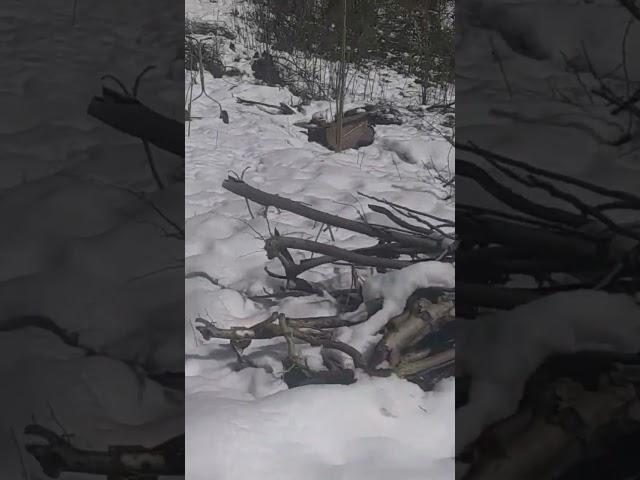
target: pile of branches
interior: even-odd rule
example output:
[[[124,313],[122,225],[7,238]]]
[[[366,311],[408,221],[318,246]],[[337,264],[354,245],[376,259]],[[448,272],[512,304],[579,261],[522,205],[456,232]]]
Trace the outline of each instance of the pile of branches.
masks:
[[[287,341],[288,351],[286,381],[290,387],[312,383],[350,383],[354,381],[354,371],[344,365],[336,351],[349,358],[353,367],[377,376],[386,376],[392,373],[414,380],[427,389],[440,378],[451,375],[454,357],[452,324],[453,316],[453,293],[443,288],[419,289],[408,299],[403,313],[391,319],[381,331],[382,337],[373,352],[363,352],[335,338],[334,329],[364,322],[382,305],[380,301],[367,305],[366,311],[357,308],[363,303],[361,288],[354,288],[329,292],[341,304],[341,309],[335,317],[291,318],[277,312],[252,327],[219,328],[211,321],[199,317],[196,327],[206,341],[213,338],[229,340],[242,365],[251,366],[250,360],[242,355],[243,350],[254,340],[282,337]],[[280,260],[284,274],[265,269],[269,275],[286,282],[284,296],[296,293],[306,295],[325,294],[323,287],[301,278],[302,273],[323,265],[334,264],[351,268],[372,267],[381,272],[401,269],[419,262],[433,260],[454,262],[453,222],[381,199],[361,194],[375,203],[368,207],[390,220],[390,225],[373,224],[364,219],[354,220],[326,213],[293,200],[256,189],[239,178],[229,176],[223,183],[224,188],[245,198],[250,211],[249,202],[294,213],[329,228],[341,228],[369,237],[375,242],[371,246],[351,250],[318,241],[283,235],[276,230],[264,241],[267,258]],[[297,353],[295,341],[323,347],[325,352],[334,351],[324,356],[325,371],[311,372]],[[296,263],[290,250],[306,251],[312,255]]]
[[[457,272],[458,314],[473,319],[481,309],[509,309],[555,292],[579,289],[594,289],[633,294],[639,290],[640,281],[638,256],[640,239],[640,224],[622,224],[616,217],[632,217],[640,212],[640,196],[600,186],[529,165],[519,160],[500,155],[474,144],[456,142],[456,161],[457,173],[471,180],[506,207],[497,210],[456,202],[459,239]],[[627,62],[632,45],[629,39],[631,29],[638,26],[640,10],[635,0],[618,0],[618,4],[630,14],[621,43],[621,64],[613,70],[596,67],[583,42],[581,54],[571,60],[565,57],[566,70],[575,74],[576,83],[566,90],[553,86],[553,98],[573,112],[578,108],[578,127],[593,136],[601,144],[617,148],[622,155],[635,152],[640,134],[640,82],[630,78]],[[573,126],[556,118],[525,117],[521,111],[506,112],[491,108],[492,114],[520,122],[560,126]],[[536,288],[515,288],[507,285],[516,274],[535,279]],[[552,207],[529,200],[540,191],[556,200],[558,206]],[[582,121],[600,120],[597,129]],[[518,191],[507,185],[508,180]],[[600,130],[611,133],[602,136]]]
[[[433,260],[453,262],[454,222],[378,198],[362,194],[360,195],[378,203],[367,205],[371,210],[387,217],[394,226],[368,223],[365,219],[353,220],[327,213],[281,196],[265,192],[251,186],[239,178],[229,176],[223,183],[223,188],[244,198],[249,202],[290,212],[312,220],[324,228],[340,228],[372,238],[376,243],[364,248],[350,250],[312,240],[280,235],[276,230],[265,242],[265,250],[270,259],[277,258],[283,266],[284,276],[267,270],[269,276],[285,280],[296,289],[313,293],[322,293],[322,289],[299,277],[302,273],[325,264],[336,264],[360,267],[375,267],[379,272],[401,269],[418,262]],[[300,250],[319,255],[295,263],[289,250]]]
[[[283,364],[285,368],[284,380],[290,388],[312,384],[352,384],[355,380],[355,369],[359,369],[372,376],[384,377],[394,374],[415,382],[426,390],[430,389],[441,379],[452,375],[455,355],[452,329],[454,304],[448,292],[439,288],[418,289],[407,302],[404,312],[390,320],[382,331],[383,335],[372,355],[366,355],[350,345],[334,338],[334,330],[340,327],[352,326],[367,320],[367,315],[356,317],[344,315],[298,318],[291,318],[276,311],[265,319],[249,327],[218,328],[213,321],[202,318],[196,318],[196,328],[206,341],[213,338],[228,340],[237,357],[240,367],[259,367],[242,353],[253,341],[283,337],[287,343],[288,354]],[[326,370],[312,371],[298,352],[296,341],[323,348],[323,362]],[[340,352],[351,359],[354,369],[345,367],[334,352]],[[385,361],[388,367],[379,367]]]
[[[466,320],[482,321],[482,313],[498,310],[508,310],[557,292],[581,289],[601,290],[632,295],[640,289],[639,261],[640,224],[621,222],[614,213],[640,211],[640,196],[606,188],[533,166],[468,143],[456,145],[456,173],[476,183],[482,190],[505,207],[492,209],[457,202],[456,209],[458,244],[456,272],[457,315]],[[549,358],[530,378],[516,413],[487,428],[477,441],[468,446],[459,459],[472,466],[464,480],[522,478],[613,478],[596,466],[604,461],[617,466],[616,478],[628,478],[623,472],[640,473],[640,465],[625,443],[640,438],[640,356],[600,352],[579,352]],[[456,382],[458,407],[468,402],[469,378],[459,377]],[[531,200],[533,193],[544,192],[557,202],[552,205]],[[513,285],[514,278],[528,278],[533,286],[526,288]]]
[[[457,143],[456,173],[471,180],[507,208],[493,209],[461,203],[456,204],[457,231],[459,238],[456,269],[458,278],[464,280],[457,283],[458,314],[473,319],[481,309],[509,309],[555,292],[582,289],[595,289],[633,294],[640,286],[638,272],[640,225],[622,223],[614,219],[612,212],[640,212],[640,196],[602,187],[543,169],[491,152],[476,145]],[[533,191],[544,192],[565,205],[550,206],[530,200]],[[510,285],[512,278],[521,274],[535,280],[535,288],[517,288]],[[571,187],[602,198],[596,203],[588,203],[569,191]],[[521,192],[506,185],[506,179],[515,182]],[[498,172],[503,175],[504,181],[496,180]]]

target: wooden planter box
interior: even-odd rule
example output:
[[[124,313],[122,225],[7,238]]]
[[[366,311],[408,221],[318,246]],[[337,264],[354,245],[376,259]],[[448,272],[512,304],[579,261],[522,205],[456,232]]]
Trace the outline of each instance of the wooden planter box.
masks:
[[[374,129],[369,125],[366,112],[345,117],[344,116],[342,129],[343,133],[342,148],[343,150],[370,145],[373,141],[374,137]],[[335,122],[324,125],[306,125],[309,141],[313,141],[322,144],[331,150],[335,151],[337,146],[336,140],[337,126]]]

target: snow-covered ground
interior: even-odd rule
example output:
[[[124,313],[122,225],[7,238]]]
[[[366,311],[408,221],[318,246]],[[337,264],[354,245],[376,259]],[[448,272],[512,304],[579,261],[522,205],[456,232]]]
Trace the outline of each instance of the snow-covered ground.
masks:
[[[79,0],[75,26],[71,26],[73,2],[58,0],[40,3],[11,0],[3,3],[0,50],[3,78],[0,89],[3,114],[0,123],[0,221],[4,227],[0,240],[0,331],[13,316],[35,314],[48,316],[61,327],[79,333],[79,341],[109,355],[86,357],[49,332],[33,328],[0,332],[0,478],[23,478],[23,460],[30,479],[45,479],[38,464],[17,444],[24,444],[23,428],[34,421],[61,434],[61,424],[78,447],[104,450],[110,444],[154,446],[183,431],[183,404],[181,392],[169,393],[153,381],[144,381],[124,362],[147,362],[151,371],[181,371],[183,365],[182,342],[182,242],[165,236],[158,227],[163,223],[149,206],[122,188],[146,192],[154,189],[140,140],[123,135],[87,116],[87,107],[93,95],[100,94],[101,76],[111,72],[129,85],[143,66],[155,64],[159,67],[142,82],[140,99],[164,115],[180,117],[183,83],[182,60],[175,58],[182,46],[182,12],[173,1],[145,2]],[[149,197],[175,219],[182,215],[182,184]],[[181,165],[180,158],[153,150],[164,177]],[[64,478],[85,479],[94,475],[64,474]]]
[[[279,290],[283,283],[266,275],[265,267],[280,273],[280,263],[266,258],[263,239],[277,228],[279,232],[352,248],[368,245],[367,239],[344,230],[318,233],[318,224],[292,214],[250,205],[253,219],[243,198],[222,189],[222,181],[230,174],[241,175],[251,186],[300,201],[324,211],[356,220],[361,210],[369,220],[385,221],[368,210],[359,192],[377,196],[442,217],[454,219],[454,204],[441,200],[445,193],[432,176],[433,169],[454,170],[453,149],[442,136],[444,119],[436,114],[412,113],[405,108],[418,100],[418,87],[393,72],[386,72],[384,96],[398,105],[407,122],[401,126],[377,126],[375,143],[362,149],[335,153],[307,140],[306,134],[293,124],[332,107],[328,102],[314,102],[296,115],[274,115],[255,106],[236,103],[236,97],[273,104],[298,102],[288,89],[260,85],[253,77],[250,66],[253,54],[238,37],[230,51],[228,39],[221,42],[224,65],[238,67],[244,75],[217,79],[206,73],[206,90],[229,114],[230,123],[221,121],[217,104],[203,96],[193,103],[190,130],[186,143],[186,310],[185,314],[187,474],[191,480],[242,480],[258,477],[271,480],[301,479],[449,479],[453,476],[454,424],[454,380],[443,381],[434,392],[426,393],[414,384],[395,378],[361,378],[352,386],[307,386],[289,390],[282,379],[286,345],[281,341],[254,341],[244,353],[259,367],[237,371],[237,361],[227,341],[202,341],[194,327],[194,320],[201,316],[221,327],[253,325],[276,310],[297,317],[331,315],[337,312],[337,301],[328,295],[283,298],[267,302],[254,298]],[[409,287],[435,285],[453,286],[453,266],[435,263],[412,277],[370,285],[369,292],[386,292],[388,302],[379,317],[400,313]],[[232,24],[230,10],[235,2],[187,0],[187,18]],[[306,273],[304,278],[330,288],[348,288],[352,280],[350,268],[327,265]],[[346,336],[360,348],[366,348],[362,338],[371,338],[366,327]],[[320,365],[319,348],[307,347],[302,350],[311,365]],[[365,281],[373,272],[363,269],[358,272]],[[363,105],[352,98],[351,106]],[[194,96],[201,90],[196,84]]]
[[[637,53],[640,37],[638,22],[632,22],[624,40],[630,14],[617,2],[606,0],[580,3],[569,0],[558,2],[541,0],[530,2],[463,0],[457,11],[459,24],[456,51],[457,96],[461,106],[457,113],[458,140],[464,142],[470,140],[489,150],[495,150],[525,162],[614,189],[637,192],[640,169],[637,152],[639,139],[616,146],[605,144],[606,140],[615,140],[626,130],[627,115],[612,116],[602,100],[589,94],[581,84],[589,88],[597,87],[598,83],[589,73],[584,56],[584,51],[599,74],[615,71],[612,77],[623,83],[626,75],[634,82],[640,81],[640,63]],[[461,178],[460,202],[479,201],[477,190],[470,183]],[[627,74],[622,67],[624,55]],[[593,198],[581,196],[585,201]]]
[[[637,194],[640,183],[639,137],[619,145],[606,143],[620,137],[626,130],[628,119],[624,114],[614,118],[606,105],[589,92],[599,84],[590,73],[585,53],[598,73],[614,72],[607,82],[620,87],[627,77],[636,82],[640,81],[640,27],[638,22],[629,22],[630,16],[616,1],[573,2],[541,1],[529,2],[463,0],[457,7],[458,35],[456,47],[457,137],[460,142],[470,141],[497,153],[601,186]],[[557,294],[506,313],[490,315],[461,327],[457,341],[457,366],[478,379],[472,384],[469,404],[456,412],[456,442],[459,451],[489,424],[512,413],[516,407],[526,378],[548,354],[596,348],[617,351],[640,351],[640,310],[631,297],[590,291]],[[457,182],[457,201],[496,208],[505,208],[471,181],[463,178]],[[568,207],[544,192],[528,190],[528,198],[549,205]],[[576,193],[584,202],[593,203],[596,197],[591,193],[564,185],[562,190]],[[500,181],[519,192],[523,188],[489,167]],[[621,220],[638,212],[617,211],[614,218]]]

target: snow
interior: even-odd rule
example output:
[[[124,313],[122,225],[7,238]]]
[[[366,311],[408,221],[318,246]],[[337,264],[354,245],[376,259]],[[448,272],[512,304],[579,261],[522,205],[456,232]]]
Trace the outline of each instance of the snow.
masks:
[[[457,332],[456,341],[457,356],[456,367],[474,378],[469,396],[474,400],[456,411],[456,448],[460,450],[479,435],[486,426],[515,412],[522,395],[526,381],[536,368],[552,354],[567,353],[582,351],[607,351],[625,353],[636,353],[640,345],[640,307],[629,295],[583,290],[567,293],[555,294],[506,312],[486,315],[480,320],[468,322]]]
[[[419,88],[393,72],[383,72],[389,83],[377,82],[378,97],[394,101],[407,121],[401,126],[377,126],[375,143],[365,148],[335,153],[307,140],[306,134],[293,124],[321,115],[328,118],[336,109],[329,102],[315,101],[294,115],[273,115],[257,106],[237,103],[236,97],[277,105],[298,101],[286,88],[258,85],[251,73],[250,62],[254,54],[238,36],[233,53],[224,39],[220,46],[225,65],[239,68],[244,75],[217,79],[205,73],[207,91],[229,114],[229,125],[220,121],[218,105],[203,96],[191,105],[194,117],[186,143],[186,252],[185,309],[187,473],[189,478],[231,480],[259,477],[270,480],[335,478],[353,480],[397,477],[410,480],[453,478],[454,380],[443,381],[434,392],[424,393],[415,385],[397,378],[369,378],[360,372],[358,381],[351,386],[317,385],[288,390],[282,379],[286,345],[281,339],[256,340],[242,353],[259,368],[238,369],[236,359],[227,342],[215,339],[204,343],[193,325],[198,316],[212,321],[220,328],[252,326],[276,311],[295,317],[336,315],[338,301],[327,293],[305,297],[264,298],[279,291],[282,281],[269,277],[264,268],[281,274],[280,262],[266,258],[263,239],[276,229],[282,234],[298,236],[351,249],[371,245],[371,239],[342,229],[318,232],[320,225],[291,213],[246,204],[244,199],[224,190],[220,184],[230,174],[240,175],[252,186],[346,218],[386,223],[386,218],[369,211],[359,192],[384,198],[453,221],[453,202],[442,200],[448,193],[432,178],[434,169],[454,170],[452,148],[442,135],[444,118],[436,113],[413,113],[405,107],[417,101]],[[357,269],[357,275],[369,297],[384,298],[384,308],[377,318],[341,331],[363,337],[353,345],[365,349],[367,336],[381,325],[383,318],[403,308],[412,288],[431,285],[454,286],[453,266],[436,262],[378,276],[371,268]],[[232,25],[242,21],[229,14],[238,2],[187,0],[186,17]],[[328,290],[351,287],[351,269],[326,264],[301,275]],[[322,368],[321,348],[300,344],[296,346],[310,367]],[[364,105],[357,80],[345,109]],[[350,316],[354,323],[362,322],[367,311],[363,306]],[[291,251],[297,261],[302,254]]]
[[[2,152],[0,182],[0,218],[4,227],[0,242],[0,324],[14,315],[45,314],[63,328],[79,332],[80,342],[105,352],[107,356],[85,357],[79,350],[65,345],[50,332],[32,328],[0,333],[0,453],[0,477],[22,478],[21,453],[30,479],[45,479],[37,462],[15,443],[25,444],[24,427],[34,421],[61,434],[60,423],[80,448],[105,450],[109,444],[155,446],[184,431],[182,396],[142,377],[124,362],[146,362],[152,372],[180,371],[184,360],[181,352],[182,316],[181,269],[182,242],[164,236],[158,227],[162,222],[150,207],[125,190],[152,191],[153,187],[140,139],[131,138],[86,116],[90,98],[100,93],[102,74],[113,73],[129,85],[142,67],[155,63],[158,68],[145,77],[140,88],[140,100],[165,115],[181,118],[183,74],[175,75],[176,47],[181,47],[182,36],[167,30],[167,25],[182,25],[182,13],[171,0],[151,4],[121,0],[107,2],[84,0],[78,2],[76,25],[71,26],[72,2],[56,1],[40,4],[11,0],[3,3],[2,81],[0,100],[5,108],[0,125]],[[172,218],[182,218],[182,186],[177,185],[150,197]],[[167,176],[182,163],[180,158],[153,150],[161,174]],[[74,474],[73,479],[91,479],[94,475]]]
[[[362,378],[352,386],[329,385],[301,387],[290,391],[285,391],[251,402],[225,399],[212,392],[193,393],[187,396],[187,477],[194,480],[216,479],[239,480],[251,478],[320,480],[325,478],[381,480],[391,478],[418,480],[425,478],[452,478],[454,382],[450,380],[443,381],[435,392],[423,392],[415,385],[399,379],[378,379]]]
[[[383,299],[383,304],[381,309],[371,316],[367,322],[351,327],[344,327],[339,330],[337,337],[340,341],[350,344],[362,352],[369,352],[379,338],[376,333],[386,325],[390,319],[402,313],[404,309],[409,296],[419,288],[436,287],[455,288],[455,267],[451,264],[440,262],[421,262],[398,271],[394,271],[372,277],[363,287],[363,297],[365,302],[369,302],[375,299]],[[352,367],[352,362],[347,359],[347,363]]]
[[[507,0],[489,2],[482,0],[465,0],[460,3],[457,14],[461,26],[456,47],[457,90],[463,98],[462,109],[457,118],[458,141],[475,140],[482,147],[539,167],[545,168],[606,187],[636,192],[639,166],[630,153],[637,148],[637,139],[626,145],[614,146],[604,144],[594,133],[610,139],[625,130],[626,119],[622,116],[614,122],[607,114],[608,109],[598,102],[593,105],[576,79],[576,74],[565,65],[563,57],[580,57],[584,46],[597,71],[606,73],[622,61],[622,43],[629,16],[616,2],[592,2],[581,4],[571,1],[553,2],[541,1],[516,4]],[[640,29],[635,23],[628,32],[626,61],[630,79],[640,79],[640,65],[632,47],[640,43]],[[489,37],[493,38],[494,44],[513,90],[513,97],[509,96],[501,70],[496,60],[492,58]],[[465,182],[460,189],[460,202],[467,196],[476,201],[481,200],[472,187]],[[597,86],[584,65],[577,64],[581,80],[590,88]],[[515,49],[518,41],[540,53],[540,59],[525,55]],[[551,84],[581,106],[570,106],[561,96],[551,94]],[[625,79],[621,70],[616,76],[619,82]]]
[[[457,3],[456,86],[458,99],[457,138],[460,142],[473,141],[481,147],[526,163],[605,187],[637,194],[640,172],[637,156],[638,139],[616,146],[605,144],[624,131],[627,119],[623,114],[614,120],[602,102],[591,102],[577,78],[589,89],[598,85],[589,73],[583,55],[586,50],[597,71],[606,72],[623,62],[623,41],[629,16],[617,2],[540,1],[515,3],[510,1],[463,0]],[[477,378],[472,379],[469,403],[456,411],[456,448],[458,452],[477,437],[484,427],[513,413],[520,398],[525,380],[550,353],[566,353],[597,348],[609,351],[637,352],[640,344],[640,309],[631,296],[609,294],[595,290],[556,294],[508,312],[483,315],[474,321],[462,322],[457,331],[456,369]],[[500,209],[505,208],[470,181],[461,178],[457,184],[456,200],[468,204]],[[628,31],[626,61],[629,77],[637,81],[640,76],[640,63],[634,47],[639,44],[640,29],[634,21]],[[559,202],[543,192],[527,190],[527,198],[548,205],[558,206]],[[562,187],[590,204],[603,198],[571,186]],[[490,170],[501,182],[519,192],[522,188],[494,170]],[[614,219],[629,221],[636,212],[615,212]],[[625,81],[621,70],[614,74],[618,82]],[[553,94],[552,87],[563,91],[564,97]],[[578,74],[565,65],[568,58]],[[462,465],[457,465],[456,476],[463,473]]]

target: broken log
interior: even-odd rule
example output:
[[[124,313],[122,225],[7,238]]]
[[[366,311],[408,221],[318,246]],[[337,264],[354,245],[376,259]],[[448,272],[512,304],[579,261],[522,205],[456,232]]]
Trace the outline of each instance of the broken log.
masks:
[[[176,120],[164,116],[152,110],[131,96],[119,93],[107,87],[103,87],[101,96],[96,96],[90,101],[87,114],[124,133],[148,142],[165,151],[184,157],[184,124]]]
[[[370,364],[374,367],[387,360],[390,367],[395,368],[401,362],[402,356],[409,349],[415,346],[428,335],[436,332],[447,322],[451,320],[454,307],[453,302],[444,298],[445,294],[442,290],[438,298],[422,296],[413,296],[408,301],[403,313],[391,319],[387,324],[385,333],[376,346]],[[424,358],[417,358],[414,354],[414,359],[419,365]],[[416,374],[419,370],[408,372]],[[425,365],[429,365],[428,361]]]

